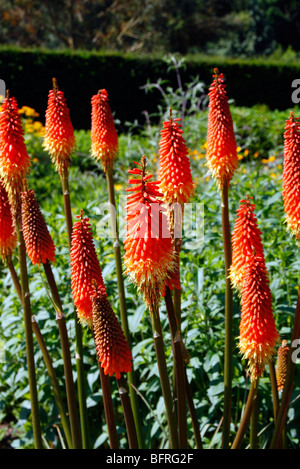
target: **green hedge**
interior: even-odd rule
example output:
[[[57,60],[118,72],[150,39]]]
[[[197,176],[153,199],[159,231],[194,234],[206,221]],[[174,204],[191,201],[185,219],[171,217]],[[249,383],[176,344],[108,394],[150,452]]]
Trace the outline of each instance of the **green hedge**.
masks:
[[[52,77],[56,76],[60,88],[64,91],[68,102],[74,127],[86,129],[90,127],[90,98],[101,88],[106,88],[109,92],[111,107],[116,117],[122,122],[136,120],[143,121],[143,111],[154,112],[161,97],[158,91],[147,94],[139,88],[149,80],[153,82],[160,78],[165,78],[175,85],[176,81],[175,72],[167,72],[167,65],[162,58],[140,57],[133,55],[127,55],[79,51],[56,51],[0,47],[0,78],[4,79],[9,90],[16,98],[20,106],[27,105],[36,109],[43,118],[47,104],[48,92],[52,85]],[[293,90],[291,86],[293,80],[300,77],[300,64],[283,64],[261,60],[231,60],[209,57],[187,57],[182,79],[186,83],[196,76],[208,86],[215,66],[226,75],[229,96],[234,99],[236,105],[247,106],[258,104],[266,104],[272,109],[286,109],[292,107],[291,95]]]

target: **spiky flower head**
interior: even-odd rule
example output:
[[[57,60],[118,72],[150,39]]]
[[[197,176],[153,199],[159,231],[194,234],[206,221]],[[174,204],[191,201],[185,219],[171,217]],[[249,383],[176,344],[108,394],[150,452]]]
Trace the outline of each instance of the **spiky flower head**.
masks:
[[[299,197],[300,185],[300,122],[291,111],[290,117],[286,122],[284,137],[284,152],[283,175],[283,193],[282,191],[284,205],[284,209],[286,216],[287,227],[300,243],[300,201]]]
[[[80,215],[76,217],[80,220],[76,222],[75,221],[72,232],[70,261],[71,269],[71,286],[74,303],[77,309],[77,314],[80,321],[91,326],[93,317],[92,296],[96,285],[98,290],[104,293],[106,289],[103,281],[101,268],[97,256],[95,248],[89,219],[83,217],[83,212],[81,211]]]
[[[112,169],[115,157],[117,156],[118,150],[118,137],[109,103],[108,94],[105,89],[100,89],[96,95],[92,96],[91,102],[92,106],[91,135],[91,154],[96,160],[100,162],[105,172]]]
[[[220,189],[224,184],[229,184],[238,165],[237,149],[233,125],[232,118],[228,102],[226,87],[224,83],[224,76],[215,69],[214,79],[209,89],[209,109],[207,135],[207,164],[218,184]]]
[[[252,197],[240,201],[240,205],[237,211],[238,216],[237,216],[232,234],[232,263],[230,269],[230,277],[233,288],[237,289],[238,291],[242,290],[246,267],[254,253],[264,259],[263,247],[261,239],[261,232],[258,228],[257,223],[257,219],[255,213],[255,204],[251,202]]]
[[[117,317],[116,316],[107,297],[105,291],[96,289],[96,292],[92,295],[93,315],[93,328],[95,344],[98,357],[101,366],[104,370],[104,374],[111,376],[115,373],[116,378],[120,379],[122,373],[130,372],[132,369],[132,357],[129,346]]]
[[[22,188],[24,178],[25,178],[30,166],[30,158],[27,152],[24,140],[24,133],[16,99],[8,94],[2,103],[0,114],[0,176],[7,192],[13,213],[17,210],[20,200],[20,192]]]
[[[55,246],[48,229],[39,205],[35,197],[34,190],[26,190],[21,192],[21,205],[22,225],[23,233],[27,254],[33,264],[41,265],[41,263],[46,263],[48,259],[51,263],[55,261]]]
[[[43,147],[47,150],[50,155],[51,159],[60,175],[68,171],[70,163],[71,155],[75,148],[75,138],[73,126],[70,117],[69,109],[63,91],[59,90],[57,84],[55,77],[53,80],[53,89],[50,90],[48,96],[48,101],[45,118],[45,130],[43,143]]]
[[[144,156],[141,163],[134,163],[139,166],[127,172],[136,176],[129,180],[129,184],[133,184],[134,186],[125,190],[134,192],[127,197],[126,209],[127,215],[126,219],[127,223],[124,245],[125,251],[124,260],[126,268],[126,272],[130,275],[132,282],[136,284],[142,292],[145,302],[152,311],[153,306],[158,304],[160,299],[160,294],[164,295],[166,283],[171,289],[175,267],[175,263],[171,238],[167,218],[162,203],[159,199],[162,195],[159,191],[159,181],[150,181],[152,174],[146,174],[146,157]],[[179,284],[175,287],[180,288]]]
[[[280,347],[279,346],[277,356],[276,373],[277,387],[278,391],[282,391],[284,387],[285,382],[287,373],[287,368],[289,352],[289,348],[287,345],[287,341],[283,340]]]
[[[16,246],[17,238],[14,224],[10,206],[7,193],[1,180],[0,181],[0,254],[3,260],[3,261],[12,254]]]
[[[239,342],[239,348],[244,358],[248,361],[250,376],[252,381],[258,378],[262,375],[265,365],[271,361],[275,352],[275,348],[279,337],[274,320],[272,306],[272,297],[269,285],[268,274],[265,265],[264,259],[258,256],[253,256],[246,269],[241,301],[241,314]]]
[[[178,202],[184,210],[184,204],[190,201],[194,193],[194,184],[192,178],[187,146],[183,137],[183,130],[181,129],[180,118],[173,118],[171,108],[170,113],[169,120],[164,122],[161,132],[161,139],[159,143],[159,169],[158,178],[160,182],[160,190],[163,195],[164,202],[171,205]]]

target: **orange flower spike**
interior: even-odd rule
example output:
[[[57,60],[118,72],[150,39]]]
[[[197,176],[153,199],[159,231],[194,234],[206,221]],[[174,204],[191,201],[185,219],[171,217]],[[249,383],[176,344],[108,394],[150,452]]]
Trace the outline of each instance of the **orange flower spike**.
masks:
[[[132,369],[132,357],[129,346],[119,322],[106,295],[103,291],[99,290],[92,296],[93,312],[93,327],[95,344],[98,357],[101,366],[104,370],[105,375],[113,376],[115,373],[116,379],[120,379],[122,373],[130,372]]]
[[[16,233],[13,222],[13,219],[9,202],[7,193],[0,179],[0,254],[3,260],[8,256],[12,254],[16,246],[17,238]]]
[[[27,254],[33,264],[41,265],[39,263],[45,263],[48,259],[51,263],[55,261],[55,246],[52,239],[41,211],[38,203],[35,198],[34,190],[26,190],[21,193],[22,211],[21,209],[23,233]]]
[[[97,256],[93,240],[90,223],[88,218],[83,218],[83,213],[76,217],[80,220],[74,223],[72,235],[70,262],[71,268],[71,285],[74,302],[76,307],[79,320],[91,326],[92,320],[92,295],[94,291],[94,283],[96,283],[98,289],[102,292],[106,294],[106,289],[103,281],[101,268]]]
[[[278,392],[283,390],[287,372],[287,365],[289,352],[289,348],[287,345],[287,341],[283,340],[281,345],[278,350],[277,358],[276,371],[276,376]]]
[[[104,170],[106,172],[113,167],[114,160],[118,152],[118,137],[109,103],[108,94],[105,89],[100,89],[97,94],[93,96],[91,100],[92,108],[91,131],[91,153],[93,157],[101,163]]]
[[[298,118],[295,118],[293,113],[291,113],[290,117],[286,122],[284,137],[284,152],[283,175],[283,198],[287,227],[300,243],[300,205],[299,201],[300,179],[300,122],[298,122]]]
[[[246,200],[241,200],[239,209],[237,211],[238,216],[235,222],[234,229],[232,233],[232,263],[230,269],[230,277],[233,287],[239,291],[241,291],[243,284],[245,274],[245,270],[250,258],[252,257],[254,252],[262,258],[264,258],[263,247],[261,239],[261,232],[257,226],[257,220],[254,212],[255,208],[255,204],[251,203],[249,198]]]
[[[129,184],[138,184],[126,190],[134,192],[127,197],[127,202],[126,209],[127,215],[126,219],[127,223],[126,237],[124,242],[125,252],[124,258],[126,269],[126,273],[130,275],[131,280],[141,289],[145,302],[152,311],[153,306],[158,304],[160,299],[160,294],[164,294],[164,290],[166,283],[170,282],[172,274],[176,267],[174,259],[172,244],[166,215],[163,210],[162,203],[157,198],[163,195],[159,192],[159,183],[155,181],[148,181],[153,176],[145,174],[146,162],[146,157],[143,157],[142,164],[136,163],[141,168],[135,168],[128,173],[139,176],[129,180]]]
[[[207,164],[218,183],[219,189],[226,182],[228,186],[238,165],[237,149],[234,132],[232,118],[229,107],[227,94],[225,88],[223,73],[219,74],[217,69],[215,69],[214,79],[209,89],[209,107],[207,137]]]
[[[58,89],[57,83],[55,79],[53,79],[53,89],[49,91],[47,108],[45,118],[45,129],[43,146],[49,153],[52,161],[55,165],[56,169],[60,175],[69,168],[71,155],[75,148],[75,138],[74,131],[64,93]]]
[[[22,190],[23,180],[25,178],[30,166],[30,158],[27,152],[24,140],[24,132],[22,127],[21,120],[16,99],[7,93],[7,97],[5,98],[1,107],[0,116],[0,176],[7,192],[12,209],[17,205],[19,198],[19,192]]]
[[[246,270],[244,283],[242,293],[241,319],[240,324],[239,347],[244,359],[248,360],[251,381],[262,375],[265,365],[271,361],[275,352],[275,348],[279,337],[275,324],[272,308],[272,299],[268,277],[263,257],[255,256],[250,261]]]
[[[160,189],[164,196],[164,200],[167,204],[180,203],[183,210],[184,203],[188,203],[194,194],[194,185],[191,174],[190,163],[188,156],[188,150],[183,135],[179,118],[173,119],[171,109],[170,114],[169,121],[164,122],[161,132],[161,136],[159,154],[159,171],[158,178],[160,182]]]

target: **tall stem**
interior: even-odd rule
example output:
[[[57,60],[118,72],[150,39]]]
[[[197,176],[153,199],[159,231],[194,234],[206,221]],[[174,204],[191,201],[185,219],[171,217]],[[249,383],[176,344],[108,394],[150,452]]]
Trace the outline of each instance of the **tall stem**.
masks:
[[[43,265],[44,269],[52,295],[52,299],[54,303],[56,312],[56,318],[59,330],[64,366],[64,372],[66,387],[68,405],[72,434],[73,446],[75,450],[82,447],[80,427],[79,424],[77,408],[77,403],[75,389],[73,378],[72,363],[71,358],[69,341],[65,318],[60,297],[58,290],[49,261],[47,260]]]
[[[52,387],[55,399],[60,416],[64,432],[70,449],[72,448],[72,439],[70,431],[69,424],[64,407],[60,394],[59,387],[52,361],[50,356],[45,342],[38,325],[33,315],[32,320],[32,328],[34,332],[41,351],[43,356],[44,362],[48,372],[49,377]],[[6,263],[10,271],[11,276],[17,293],[21,304],[23,304],[22,291],[21,285],[12,261],[11,256],[6,258]]]
[[[178,439],[177,426],[173,404],[170,385],[164,349],[164,345],[161,326],[159,314],[159,310],[158,305],[155,304],[150,312],[152,322],[152,326],[154,341],[159,373],[163,396],[165,404],[170,440],[170,449],[178,449]]]
[[[229,218],[228,191],[228,186],[225,181],[221,189],[221,204],[222,220],[223,242],[225,269],[225,342],[224,365],[224,405],[222,442],[223,444],[223,450],[229,447],[230,432],[231,410],[232,373],[232,360],[233,338],[233,314],[232,310],[233,298],[232,288],[229,276],[229,271],[232,261],[231,242],[231,238]]]
[[[121,401],[124,415],[130,449],[138,449],[138,442],[135,424],[132,410],[126,382],[125,378],[121,375],[120,379],[117,380],[118,388]]]
[[[78,387],[78,394],[82,440],[83,449],[89,448],[89,436],[88,423],[86,399],[85,384],[85,380],[83,360],[82,327],[77,318],[76,310],[74,311],[75,327],[76,349],[75,355]],[[68,175],[68,171],[66,169],[61,176],[62,189],[63,195],[65,216],[66,222],[69,249],[71,249],[72,229],[72,219],[69,184]]]
[[[293,353],[297,350],[300,333],[300,283],[299,283],[296,309],[295,313],[294,324],[292,333],[291,344],[289,351],[287,363],[288,363],[287,373],[283,391],[275,425],[275,427],[270,447],[272,449],[276,448],[279,443],[286,421],[293,385],[296,363],[296,361],[292,359]]]
[[[26,345],[26,353],[28,372],[31,406],[34,442],[36,449],[42,449],[42,442],[40,420],[38,400],[36,376],[35,371],[34,348],[33,342],[32,323],[31,324],[32,317],[29,287],[26,258],[26,251],[22,228],[17,219],[16,221],[16,228],[17,234],[20,269],[20,276],[22,292],[22,302],[24,314],[25,339]]]
[[[242,443],[249,424],[250,419],[254,404],[257,397],[258,386],[259,380],[257,379],[251,382],[251,384],[246,405],[240,425],[238,431],[231,447],[231,449],[239,449]]]
[[[110,442],[110,449],[118,449],[119,445],[116,426],[112,400],[110,382],[109,376],[104,374],[103,369],[99,362],[99,367],[101,384],[105,414],[106,421],[108,429],[109,436]]]
[[[72,437],[66,411],[60,394],[59,386],[54,368],[45,342],[38,325],[34,317],[32,319],[32,327],[34,332],[41,351],[43,356],[44,362],[48,373],[57,407],[60,417],[67,442],[69,449],[73,449]]]
[[[120,244],[118,230],[116,211],[115,195],[114,188],[113,173],[112,169],[108,169],[106,175],[110,205],[111,223],[113,238],[114,255],[115,259],[118,290],[121,322],[124,333],[130,348],[131,348],[131,341],[128,322],[125,293],[122,264]],[[131,404],[134,417],[139,445],[139,449],[144,447],[144,441],[139,411],[138,398],[134,388],[136,385],[133,364],[132,366],[132,371],[128,373],[129,391]]]

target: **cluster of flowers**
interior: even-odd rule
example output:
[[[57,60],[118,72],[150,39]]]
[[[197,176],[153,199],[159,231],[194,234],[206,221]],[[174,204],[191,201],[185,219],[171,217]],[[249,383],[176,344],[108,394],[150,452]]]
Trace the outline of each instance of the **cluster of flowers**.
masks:
[[[124,260],[126,272],[141,291],[144,299],[150,310],[158,304],[167,287],[180,289],[180,281],[176,266],[172,219],[169,208],[175,203],[183,207],[194,195],[195,185],[192,178],[188,154],[179,119],[173,118],[171,110],[169,120],[164,122],[160,140],[158,181],[151,181],[152,175],[146,172],[147,161],[145,155],[129,172],[130,176],[126,209],[127,215],[127,225]],[[232,262],[230,277],[232,285],[241,292],[241,315],[239,345],[240,351],[249,363],[251,378],[255,379],[262,374],[265,364],[272,359],[278,339],[272,308],[272,302],[260,233],[254,212],[255,206],[248,197],[241,201],[232,236]],[[30,159],[26,150],[16,99],[7,95],[1,108],[0,117],[0,249],[3,260],[12,255],[16,242],[15,224],[21,222],[28,255],[33,264],[55,261],[55,247],[33,191],[26,188],[26,176],[30,167]],[[130,349],[118,320],[108,300],[100,266],[95,249],[89,219],[80,214],[73,227],[71,254],[71,282],[73,297],[79,320],[93,326],[98,357],[105,373],[119,378],[121,373],[130,371],[132,359]],[[209,92],[209,111],[207,141],[207,164],[220,189],[225,185],[229,186],[238,164],[237,148],[223,75],[216,70]],[[48,97],[43,146],[48,151],[59,174],[68,173],[71,155],[75,147],[74,132],[64,94],[54,81]],[[104,172],[112,172],[115,157],[118,153],[118,138],[106,91],[102,89],[91,100],[91,155],[102,163]],[[299,122],[292,116],[287,122],[285,137],[285,148],[284,187],[283,194],[288,226],[299,240],[300,213],[298,192],[300,185],[300,151]],[[162,227],[168,227],[171,236],[162,235]]]

